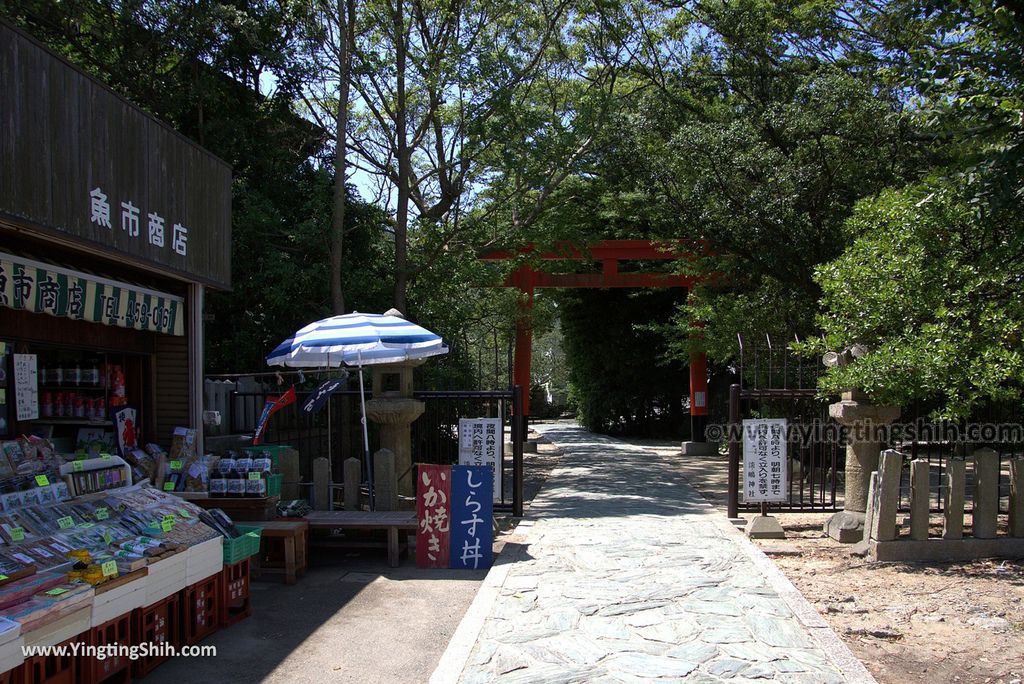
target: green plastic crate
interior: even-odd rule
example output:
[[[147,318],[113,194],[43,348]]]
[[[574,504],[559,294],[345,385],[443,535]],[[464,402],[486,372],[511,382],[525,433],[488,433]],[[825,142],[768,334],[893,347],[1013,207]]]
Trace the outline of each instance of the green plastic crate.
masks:
[[[225,538],[223,545],[223,561],[225,565],[237,563],[249,557],[259,553],[262,528],[242,525],[235,525],[241,535],[236,539]]]

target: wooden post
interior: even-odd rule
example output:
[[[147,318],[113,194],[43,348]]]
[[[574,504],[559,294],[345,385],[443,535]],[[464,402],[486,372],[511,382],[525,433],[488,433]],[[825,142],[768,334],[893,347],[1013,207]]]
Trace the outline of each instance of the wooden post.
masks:
[[[947,493],[944,511],[944,526],[942,538],[947,540],[963,538],[963,529],[965,494],[966,461],[959,459],[949,459],[946,464]]]
[[[896,539],[898,530],[896,519],[898,509],[900,480],[902,468],[903,457],[901,453],[895,450],[886,450],[881,454],[878,472],[878,504],[875,516],[872,522],[873,526],[872,530],[866,530],[865,534],[870,534],[870,538],[880,541],[892,541]]]
[[[880,492],[878,472],[872,472],[869,479],[868,498],[865,516],[865,525],[863,544],[870,540],[879,503],[879,496]]]
[[[973,537],[981,539],[995,538],[997,534],[999,494],[998,490],[1000,470],[999,455],[995,450],[985,448],[974,451],[974,460],[975,488],[973,506]]]
[[[929,462],[924,459],[916,459],[911,462],[911,504],[910,537],[914,540],[927,540],[929,535],[929,512],[930,508],[929,493]]]
[[[1009,510],[1009,533],[1011,537],[1024,537],[1024,458],[1018,458],[1010,460],[1010,487]]]
[[[359,459],[355,458],[348,458],[343,463],[343,476],[344,506],[346,511],[356,511],[360,510],[360,499],[361,467]]]
[[[313,500],[313,506],[315,510],[331,510],[329,463],[328,459],[324,457],[319,457],[313,460]]]

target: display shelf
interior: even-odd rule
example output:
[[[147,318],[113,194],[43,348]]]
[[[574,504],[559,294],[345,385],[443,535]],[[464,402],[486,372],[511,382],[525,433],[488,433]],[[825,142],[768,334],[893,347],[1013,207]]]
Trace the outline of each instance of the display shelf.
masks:
[[[85,418],[40,418],[25,422],[31,422],[41,424],[64,425],[81,425],[101,427],[113,425],[112,421],[108,420],[98,421]]]

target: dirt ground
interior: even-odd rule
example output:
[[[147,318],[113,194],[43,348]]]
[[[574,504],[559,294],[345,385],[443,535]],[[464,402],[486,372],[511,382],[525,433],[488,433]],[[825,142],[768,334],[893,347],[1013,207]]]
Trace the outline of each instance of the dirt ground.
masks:
[[[788,539],[757,542],[882,684],[922,683],[980,683],[1019,684],[1024,676],[1024,559],[947,564],[905,563],[879,563],[848,555],[848,547],[825,536],[821,530],[828,514],[779,514]],[[724,509],[726,497],[726,458],[682,458],[677,443],[644,440],[635,442],[680,459],[682,475],[716,505]]]

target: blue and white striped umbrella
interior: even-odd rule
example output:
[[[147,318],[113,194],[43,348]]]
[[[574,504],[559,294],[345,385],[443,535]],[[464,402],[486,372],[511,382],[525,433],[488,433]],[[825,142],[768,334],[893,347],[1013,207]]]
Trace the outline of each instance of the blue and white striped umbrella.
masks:
[[[344,365],[354,366],[393,363],[445,354],[449,351],[439,336],[422,327],[394,315],[386,314],[368,314],[354,313],[330,317],[307,325],[279,345],[266,359],[268,365],[308,368],[323,368]]]

